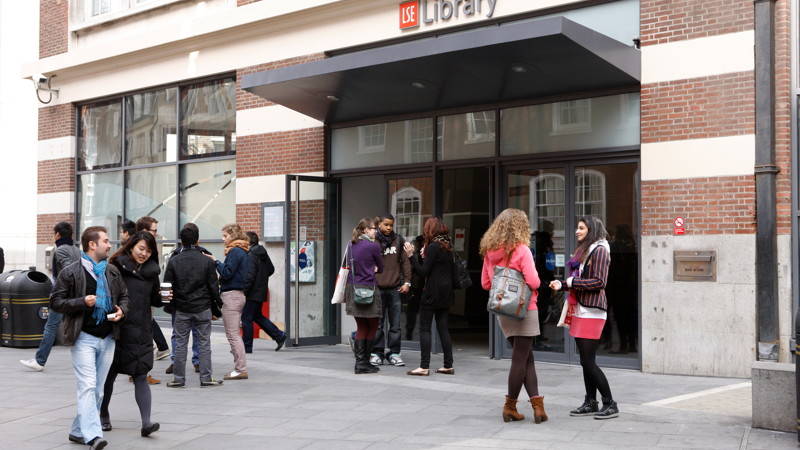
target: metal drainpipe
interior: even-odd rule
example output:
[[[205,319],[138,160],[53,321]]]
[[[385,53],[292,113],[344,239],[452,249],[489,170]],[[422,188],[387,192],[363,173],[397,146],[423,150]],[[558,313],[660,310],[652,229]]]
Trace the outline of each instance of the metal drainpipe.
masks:
[[[756,221],[756,306],[758,353],[758,360],[777,361],[779,344],[779,316],[778,301],[776,179],[778,169],[775,163],[774,145],[775,141],[774,83],[774,8],[775,0],[754,0],[755,22],[755,109],[756,134],[755,141]]]

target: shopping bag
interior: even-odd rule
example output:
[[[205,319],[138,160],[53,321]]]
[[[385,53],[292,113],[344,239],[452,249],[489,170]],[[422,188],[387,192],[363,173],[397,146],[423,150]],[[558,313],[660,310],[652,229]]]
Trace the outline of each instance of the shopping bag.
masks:
[[[345,265],[346,257],[350,249],[350,245],[348,245],[344,252],[339,272],[336,279],[334,290],[331,300],[331,304],[340,304],[345,302],[345,292],[350,271],[350,268]]]

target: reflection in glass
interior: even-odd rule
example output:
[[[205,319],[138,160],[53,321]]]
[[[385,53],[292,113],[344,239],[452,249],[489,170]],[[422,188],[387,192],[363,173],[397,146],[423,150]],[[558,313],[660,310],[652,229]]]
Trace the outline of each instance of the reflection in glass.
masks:
[[[121,162],[122,148],[121,135],[122,131],[121,116],[121,103],[118,99],[114,101],[82,106],[80,110],[80,134],[78,138],[78,153],[80,170],[90,170],[114,167],[118,167]]]
[[[537,271],[541,281],[541,286],[538,291],[537,303],[541,334],[535,341],[535,351],[565,352],[564,331],[557,326],[564,299],[563,295],[555,294],[548,287],[549,282],[555,279],[563,279],[565,262],[565,176],[563,171],[558,169],[542,170],[533,170],[508,173],[508,206],[525,211],[528,215],[532,230],[531,243]]]
[[[126,206],[125,217],[135,221],[141,216],[150,216],[156,218],[159,222],[159,236],[169,240],[177,240],[176,231],[176,168],[172,166],[132,170],[127,171],[127,183],[125,191]]]
[[[235,82],[230,79],[201,83],[181,89],[181,158],[190,158],[229,154],[235,153],[236,130],[235,101]]]
[[[177,160],[177,108],[176,103],[177,87],[163,90],[141,93],[125,97],[125,116],[126,156],[128,165],[136,165]]]
[[[496,121],[495,110],[438,117],[437,156],[438,160],[447,160],[490,157],[495,155]]]
[[[78,210],[80,215],[79,232],[91,226],[103,226],[107,228],[110,239],[118,239],[119,234],[118,228],[122,220],[122,196],[123,176],[121,171],[83,175],[79,176],[78,186],[79,192],[79,201]]]
[[[433,126],[433,118],[420,119],[368,125],[355,127],[334,129],[332,133],[332,166],[334,170],[412,163],[432,162]]]
[[[407,241],[411,241],[422,233],[422,226],[425,220],[432,215],[433,201],[433,183],[431,177],[421,177],[417,178],[410,178],[392,179],[388,181],[388,193],[390,200],[390,210],[395,219],[394,231]]]
[[[221,229],[224,225],[235,221],[235,160],[224,160],[204,163],[185,164],[180,167],[180,222],[181,226],[188,222],[194,222],[200,229],[200,239],[221,239]]]
[[[520,107],[501,110],[501,155],[512,155],[627,146],[639,144],[640,109],[639,104],[640,98],[638,93],[625,94]]]

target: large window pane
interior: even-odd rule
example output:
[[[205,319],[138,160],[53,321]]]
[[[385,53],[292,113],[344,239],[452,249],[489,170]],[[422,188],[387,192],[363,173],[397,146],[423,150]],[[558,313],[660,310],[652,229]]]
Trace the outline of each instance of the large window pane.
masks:
[[[495,155],[495,140],[496,136],[495,129],[496,116],[495,111],[482,111],[478,112],[438,117],[437,156],[438,160],[447,160],[490,157]]]
[[[394,231],[408,241],[412,241],[421,234],[424,221],[433,214],[433,181],[431,177],[419,177],[415,178],[404,178],[392,179],[388,181],[388,191],[391,213],[395,218],[395,224]]]
[[[182,165],[180,169],[180,216],[181,226],[188,222],[194,222],[200,228],[200,239],[221,239],[221,229],[224,225],[235,221],[235,160],[230,160],[217,161]]]
[[[108,230],[111,239],[118,239],[118,228],[122,220],[122,197],[123,175],[121,171],[83,175],[79,176],[79,203],[78,208],[80,216],[80,231],[92,226],[105,226]]]
[[[79,152],[78,150],[80,170],[91,170],[105,168],[116,167],[120,165],[122,152],[121,133],[122,126],[121,121],[121,104],[119,100],[111,102],[81,106],[80,111],[80,135],[78,140]]]
[[[181,89],[181,156],[184,159],[235,153],[236,128],[235,117],[235,84],[233,80],[229,79],[203,83],[190,86]]]
[[[639,93],[626,94],[506,109],[501,111],[501,155],[511,155],[626,146],[639,144]]]
[[[177,88],[161,90],[132,95],[125,98],[125,110],[126,156],[128,166],[177,160],[177,107],[176,102]]]
[[[155,217],[159,222],[158,227],[160,237],[171,240],[179,239],[176,235],[176,166],[168,166],[164,167],[132,170],[127,172],[127,183],[125,191],[126,205],[125,217],[135,221],[140,217],[147,216]]]
[[[357,127],[334,129],[332,135],[332,166],[334,170],[413,163],[432,162],[433,121],[430,117],[424,119],[410,120],[361,126]]]

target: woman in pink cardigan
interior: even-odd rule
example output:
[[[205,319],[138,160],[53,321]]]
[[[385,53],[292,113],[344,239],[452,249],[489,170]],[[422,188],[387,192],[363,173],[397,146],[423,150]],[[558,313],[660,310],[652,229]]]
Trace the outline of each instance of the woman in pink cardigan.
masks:
[[[533,256],[529,248],[531,231],[529,222],[525,213],[519,209],[509,208],[500,213],[482,238],[480,245],[480,253],[484,258],[481,281],[483,289],[490,290],[496,265],[520,271],[532,292],[526,316],[523,320],[497,315],[500,326],[513,348],[511,365],[508,377],[508,390],[502,415],[504,422],[524,420],[524,416],[517,411],[516,403],[523,384],[533,406],[534,422],[538,424],[549,419],[543,407],[543,397],[539,395],[537,378],[532,350],[534,337],[540,334],[537,310],[537,290],[541,284],[535,266]]]

